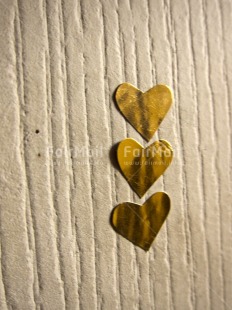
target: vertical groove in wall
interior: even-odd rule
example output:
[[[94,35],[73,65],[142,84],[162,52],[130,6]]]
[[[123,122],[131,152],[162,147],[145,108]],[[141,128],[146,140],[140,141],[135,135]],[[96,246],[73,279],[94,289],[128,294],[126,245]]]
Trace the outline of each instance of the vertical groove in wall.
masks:
[[[87,139],[87,145],[88,149],[91,149],[91,138],[89,128],[88,110],[87,105],[88,107],[87,98],[87,86],[85,68],[85,53],[83,50],[83,62],[84,82],[83,86],[84,88],[84,100],[86,115],[86,119]],[[94,197],[93,193],[94,189],[94,185],[92,179],[93,172],[91,160],[89,157],[88,161],[89,169],[89,181],[91,185],[91,205],[93,212],[92,210],[93,230],[94,235],[95,237],[96,230],[95,219],[94,221],[95,215],[94,208],[95,206],[94,201]],[[96,292],[96,300],[98,308],[99,309],[99,293],[98,271],[97,260],[98,262],[97,241],[94,237],[94,244],[95,262],[95,266],[94,273],[95,271]],[[80,0],[80,4],[81,22],[82,27],[83,37],[85,36],[85,15],[83,5],[83,0]]]
[[[220,164],[219,166],[218,160],[220,152],[219,148],[220,142],[222,136],[218,131],[216,117],[220,117],[217,110],[216,105],[216,99],[214,86],[213,82],[214,80],[212,76],[214,67],[213,63],[212,44],[210,38],[210,33],[209,29],[213,25],[209,26],[209,8],[212,8],[207,3],[207,1],[203,0],[202,3],[205,33],[207,56],[207,63],[208,83],[210,91],[210,100],[212,112],[213,129],[214,145],[215,149],[213,159],[214,166],[215,172],[216,196],[216,201],[215,212],[217,216],[217,223],[214,223],[218,230],[217,235],[217,263],[218,261],[217,279],[213,274],[211,270],[211,296],[212,302],[215,308],[220,306],[224,304],[223,295],[224,286],[223,279],[223,274],[222,243],[222,216],[220,211],[221,193]],[[213,49],[217,50],[217,41]],[[221,72],[220,71],[220,66],[217,66],[217,71]],[[212,7],[214,7],[214,3],[213,3]],[[214,13],[216,9],[214,8]],[[222,121],[226,121],[225,119]],[[214,288],[217,287],[217,289]]]
[[[103,56],[102,54],[103,59],[104,81],[105,82],[104,87],[105,88],[104,95],[105,109],[106,109],[108,125],[110,138],[109,142],[113,147],[113,125],[114,127],[113,119],[112,102],[111,104],[112,94],[110,97],[110,90],[111,92],[115,91],[110,88],[109,79],[110,63],[108,57],[108,49],[109,43],[107,37],[107,29],[106,31],[107,23],[107,16],[105,12],[104,6],[101,0],[99,3],[101,7],[101,13],[103,37],[102,43],[103,47]],[[116,278],[116,290],[117,300],[115,303],[115,308],[122,308],[122,303],[120,293],[120,286],[118,287],[119,283],[118,264],[118,237],[116,234],[115,237],[112,241],[112,245],[115,250],[114,255],[115,260],[114,265],[115,270],[114,270]],[[117,190],[115,187],[115,171],[113,171],[115,168],[111,166],[110,169],[110,178],[111,198],[111,202],[115,202],[117,195]],[[113,205],[108,207],[110,211],[113,207]],[[113,12],[113,2],[111,8]],[[110,221],[110,215],[109,217],[109,223]]]
[[[117,1],[113,1],[110,12],[109,9],[109,4],[103,0],[101,1],[102,19],[103,35],[104,41],[103,40],[104,51],[104,78],[106,82],[105,91],[105,101],[107,106],[108,120],[108,125],[110,129],[110,138],[111,150],[109,150],[109,154],[111,154],[113,149],[116,151],[114,143],[115,143],[114,125],[114,113],[113,108],[114,100],[115,86],[119,86],[112,83],[110,76],[116,74],[112,70],[112,55],[114,51],[115,60],[115,64],[118,60],[117,49],[117,43],[118,37],[115,37],[115,33],[118,29],[118,16],[117,9],[118,5]],[[122,291],[120,277],[120,252],[119,237],[116,233],[115,240],[115,261],[117,288],[117,299],[118,299],[116,307],[122,309]],[[113,204],[111,207],[112,210],[119,202],[116,184],[116,171],[114,166],[112,164],[111,169],[111,195]],[[110,28],[109,24],[110,16],[116,24],[114,26],[115,30]],[[120,75],[121,68],[119,64],[118,70]],[[115,154],[111,155],[115,158]],[[114,30],[111,33],[110,30]],[[110,214],[109,216],[109,222],[110,220]],[[112,87],[114,84],[114,88]]]
[[[181,289],[181,281],[179,284],[179,290],[185,290],[186,297],[184,295],[183,301],[186,305],[185,307],[191,309],[194,307],[192,302],[193,290],[192,273],[190,269],[191,268],[192,260],[189,256],[189,251],[188,228],[186,225],[186,215],[187,201],[185,191],[186,184],[183,180],[183,159],[181,155],[182,149],[184,147],[181,142],[180,133],[178,113],[180,102],[179,92],[177,80],[178,76],[177,65],[177,56],[178,52],[176,46],[176,39],[174,29],[175,24],[171,13],[170,0],[167,8],[165,9],[168,10],[169,22],[167,18],[167,23],[169,23],[168,31],[169,43],[172,50],[172,56],[171,73],[172,84],[175,90],[174,93],[175,101],[174,103],[176,107],[173,114],[173,120],[176,125],[175,130],[175,143],[176,147],[175,154],[175,159],[178,163],[177,173],[180,175],[179,184],[182,188],[181,194],[178,194],[179,200],[176,200],[176,208],[178,208],[178,203],[181,199],[183,222],[183,227],[184,237],[182,240],[185,245],[183,248],[184,252],[181,252],[184,257],[181,262],[182,264],[181,268],[184,275],[182,279],[186,278],[188,283],[187,287]],[[175,304],[178,304],[177,308],[182,307],[179,298],[179,294],[178,290],[175,290]],[[173,248],[173,252],[172,257],[176,257],[175,248]],[[179,281],[175,276],[175,282]],[[176,230],[172,230],[174,235],[175,231]],[[174,289],[176,285],[174,285],[173,288]],[[169,184],[170,187],[170,181]]]
[[[218,131],[216,121],[216,112],[215,108],[216,102],[214,98],[214,91],[213,86],[211,80],[212,73],[211,70],[211,57],[209,43],[209,38],[208,40],[209,32],[207,22],[207,14],[206,16],[206,36],[208,51],[208,55],[209,81],[212,97],[213,119],[215,139],[216,149],[215,157],[214,161],[216,170],[217,190],[218,188],[217,197],[217,204],[219,209],[218,216],[219,236],[220,254],[220,258],[219,262],[220,266],[220,286],[221,284],[220,291],[225,292],[224,291],[223,270],[222,245],[222,218],[220,205],[221,201],[221,183],[219,167],[218,163],[219,147],[218,143],[217,143],[219,139]],[[224,303],[224,301],[221,297],[221,292],[218,295],[218,296],[221,302]],[[216,291],[212,292],[217,295]],[[206,1],[204,0],[205,1],[205,5],[206,5]],[[205,10],[204,13],[205,15]]]
[[[181,120],[181,116],[180,107],[176,105],[176,112],[177,124],[178,124],[177,128],[179,139],[179,154],[181,158],[181,162],[183,163],[182,173],[183,179],[183,199],[185,208],[189,208],[188,199],[188,194],[185,187],[186,183],[186,162],[185,155],[183,150],[184,146],[182,127],[183,121]],[[192,246],[190,224],[189,212],[186,209],[185,214],[185,229],[186,239],[187,259],[189,266],[189,271],[191,279],[191,297],[193,308],[195,305],[195,291],[194,282],[193,269]],[[176,57],[174,57],[173,64],[174,69],[172,70],[176,73],[175,77],[173,74],[173,84],[174,90],[176,97],[178,103],[180,103],[180,96],[179,75],[178,56],[178,52],[176,38],[176,27],[173,15],[173,6],[170,1],[169,3],[170,17],[173,35],[173,47]]]
[[[52,53],[50,40],[51,34],[51,30],[49,31],[48,5],[48,1],[46,0],[44,2],[45,7],[46,25],[47,36],[48,58],[48,63],[45,64],[50,66],[47,68],[47,75],[48,75],[50,79],[47,83],[47,105],[49,105],[51,110],[51,115],[55,114],[54,109],[54,97],[52,89],[52,71],[51,62],[53,58],[54,57]],[[60,228],[59,227],[59,211],[58,211],[56,195],[57,191],[57,179],[56,174],[57,176],[55,165],[56,167],[56,161],[55,163],[53,159],[54,157],[53,153],[52,156],[52,166],[53,170],[52,173],[51,178],[53,181],[51,184],[53,188],[53,204],[55,216],[56,236],[56,245],[58,254],[59,266],[59,271],[61,279],[64,285],[64,280],[62,268],[60,243],[59,232]],[[56,153],[56,144],[54,141],[54,121],[52,116],[50,120],[51,124],[51,140],[52,148],[55,148],[55,155]],[[64,291],[64,299],[65,303],[64,305],[66,308],[66,302],[65,289]],[[64,287],[65,288],[65,284]]]
[[[84,91],[85,89],[84,96],[84,100],[86,112],[86,125],[87,131],[88,145],[88,149],[91,149],[91,137],[89,128],[90,128],[88,116],[88,110],[87,105],[88,107],[87,98],[87,90],[86,73],[85,73],[84,74]],[[90,172],[89,176],[91,185],[91,194],[93,213],[93,220],[94,234],[95,236],[96,228],[94,218],[94,197],[93,193],[94,189],[94,185],[92,179],[93,172],[91,160],[89,158],[89,168]],[[99,293],[98,274],[97,259],[98,261],[97,246],[97,240],[95,243],[95,237],[94,239],[95,259],[95,264],[96,284],[96,289],[97,305],[99,305],[99,301],[98,299]],[[80,4],[81,14],[82,23],[83,37],[85,36],[85,15],[83,6],[83,2],[84,1],[80,0]],[[83,51],[83,71],[85,72],[85,53]]]
[[[20,56],[19,61],[21,60],[20,72],[20,76],[21,80],[17,83],[21,85],[20,112],[23,116],[23,121],[21,125],[22,127],[22,153],[24,157],[25,175],[25,179],[27,191],[28,211],[29,216],[31,219],[31,226],[33,243],[32,246],[34,274],[34,281],[33,285],[34,297],[34,301],[36,306],[40,304],[41,300],[40,299],[40,278],[38,268],[39,270],[39,261],[37,244],[36,240],[35,225],[35,219],[32,210],[32,199],[30,189],[30,179],[27,162],[28,161],[28,157],[26,153],[27,142],[30,137],[30,132],[25,122],[25,118],[27,114],[26,101],[25,96],[26,98],[25,89],[25,76],[24,72],[25,58],[23,48],[23,40],[22,35],[23,37],[21,26],[21,16],[19,6],[19,2],[20,1],[16,0],[16,16],[18,20],[18,34],[21,45],[17,47],[20,49]]]
[[[209,255],[208,246],[206,240],[206,217],[204,201],[204,197],[206,196],[205,183],[204,174],[203,157],[201,149],[201,144],[202,136],[199,116],[200,112],[199,107],[198,107],[200,99],[199,98],[198,90],[198,86],[196,70],[197,66],[195,50],[194,45],[193,35],[194,31],[192,12],[190,2],[190,0],[188,0],[189,27],[190,33],[190,37],[191,43],[190,41],[192,55],[191,55],[193,63],[193,82],[194,96],[194,100],[196,103],[197,128],[197,145],[199,154],[198,159],[198,160],[200,164],[200,181],[199,179],[200,185],[200,191],[201,207],[203,210],[202,215],[203,221],[205,249],[206,253],[207,262],[207,266],[206,273],[207,281],[209,284],[209,268],[208,264],[209,260]],[[210,293],[209,294],[210,288],[210,283],[209,285],[209,289],[205,297],[208,301],[207,300],[209,307],[211,302],[209,297]]]
[[[33,261],[33,274],[34,278],[33,289],[33,295],[35,307],[39,302],[39,290],[38,273],[36,263],[35,244],[35,233],[33,225],[31,209],[30,196],[28,182],[26,165],[25,156],[25,146],[27,133],[24,126],[25,113],[24,98],[24,82],[23,78],[24,76],[23,69],[22,46],[22,42],[20,20],[18,2],[17,0],[15,10],[15,44],[17,79],[17,87],[19,103],[20,125],[20,142],[22,161],[23,171],[23,175],[25,179],[26,189],[26,211],[27,225],[28,245],[31,252],[32,257]]]
[[[194,307],[195,305],[195,289],[193,271],[193,263],[192,252],[193,254],[191,243],[191,232],[189,223],[190,219],[188,210],[185,214],[186,218],[186,227],[187,247],[187,255],[189,260],[190,272],[192,280],[192,286],[191,284],[192,294],[192,301]],[[183,149],[183,142],[182,127],[181,129],[182,124],[180,110],[178,107],[177,112],[178,110],[177,115],[179,123],[179,129],[180,143],[180,147],[182,155],[181,156],[183,163],[183,183],[186,184],[186,175],[185,166],[186,168],[185,155]],[[184,188],[183,193],[185,205],[187,209],[189,207],[188,200],[188,195],[186,190],[184,186]],[[178,100],[179,102],[180,100],[179,94],[180,92],[178,77],[178,74],[179,73],[177,73],[176,90],[176,96]],[[178,72],[178,60],[176,58],[176,61],[177,71]],[[175,40],[175,50],[176,48],[176,37]]]

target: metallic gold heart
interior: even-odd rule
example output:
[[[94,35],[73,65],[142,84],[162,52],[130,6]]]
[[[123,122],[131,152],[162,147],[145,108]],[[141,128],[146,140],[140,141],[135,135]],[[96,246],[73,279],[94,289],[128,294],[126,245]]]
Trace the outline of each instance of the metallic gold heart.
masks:
[[[151,186],[165,171],[170,164],[172,160],[173,156],[173,151],[171,145],[167,141],[163,140],[156,141],[145,149],[138,142],[130,138],[128,138],[119,143],[117,151],[117,156],[119,165],[123,174],[133,190],[137,193],[139,197],[142,197]]]
[[[135,245],[141,248],[146,251],[148,251],[153,241],[158,233],[168,214],[170,209],[170,198],[166,193],[162,192],[158,192],[153,195],[141,206],[133,203],[127,202],[120,204],[114,208],[111,219],[112,225],[115,230],[121,235],[130,241]]]
[[[128,83],[122,83],[118,88],[116,92],[116,101],[121,112],[125,117],[138,132],[148,141],[150,140],[161,123],[168,111],[171,105],[172,101],[172,93],[170,89],[165,85],[157,85],[144,93],[140,90],[136,88],[132,85]]]

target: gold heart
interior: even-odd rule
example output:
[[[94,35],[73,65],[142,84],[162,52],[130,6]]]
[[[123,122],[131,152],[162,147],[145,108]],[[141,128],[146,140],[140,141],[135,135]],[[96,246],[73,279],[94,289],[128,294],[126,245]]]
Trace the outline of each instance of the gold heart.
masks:
[[[135,245],[141,248],[146,251],[148,251],[153,241],[158,233],[168,214],[170,209],[170,198],[166,193],[162,192],[157,192],[150,197],[142,206],[133,203],[127,202],[120,204],[114,208],[111,218],[112,226],[114,227],[115,231],[130,241]]]
[[[150,140],[161,123],[168,111],[171,105],[172,101],[172,93],[169,87],[165,85],[157,85],[146,92],[145,93],[128,83],[122,83],[118,88],[116,92],[116,101],[121,112],[124,116],[139,133],[148,141]]]
[[[123,174],[133,190],[137,193],[139,197],[142,197],[151,186],[164,172],[170,164],[172,160],[173,156],[173,151],[171,146],[168,142],[164,140],[160,140],[156,141],[145,149],[144,150],[143,146],[133,139],[128,138],[119,143],[117,151],[117,156],[119,165]]]

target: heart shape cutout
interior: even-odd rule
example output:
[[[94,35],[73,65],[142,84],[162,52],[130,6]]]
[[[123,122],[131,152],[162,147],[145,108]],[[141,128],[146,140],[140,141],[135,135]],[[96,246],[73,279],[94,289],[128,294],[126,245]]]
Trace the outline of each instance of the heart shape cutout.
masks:
[[[170,205],[171,205],[169,196],[163,192],[157,192],[150,197],[143,205],[140,205],[128,202],[123,203],[116,206],[112,212],[111,218],[111,222],[114,229],[121,235],[130,241],[135,245],[141,248],[147,252],[159,231],[162,225],[166,219],[170,210]]]
[[[157,85],[152,88],[146,92],[143,92],[132,85],[128,83],[122,83],[118,88],[115,95],[117,104],[121,112],[124,116],[137,131],[148,141],[150,140],[161,123],[168,111],[171,105],[173,98],[170,88],[165,85]]]
[[[135,140],[130,138],[127,138],[119,143],[117,150],[117,156],[119,165],[122,172],[128,182],[133,190],[137,193],[139,197],[142,197],[156,180],[164,173],[167,168],[171,163],[173,156],[173,151],[171,145],[165,140],[160,140],[156,141],[146,148],[144,149],[142,145]]]

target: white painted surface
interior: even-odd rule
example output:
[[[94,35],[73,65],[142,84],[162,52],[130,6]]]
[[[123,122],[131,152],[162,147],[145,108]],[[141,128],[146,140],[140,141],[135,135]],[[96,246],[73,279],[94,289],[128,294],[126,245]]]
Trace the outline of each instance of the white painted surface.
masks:
[[[0,5],[0,37],[1,59],[0,63],[1,143],[0,170],[0,235],[1,239],[0,258],[0,309],[85,309],[217,309],[230,309],[232,302],[231,152],[232,44],[232,2],[228,0],[134,0],[128,1],[118,0],[37,0],[1,0]],[[165,83],[173,88],[175,101],[153,141],[159,137],[168,140],[173,146],[175,153],[174,161],[163,177],[149,190],[147,196],[164,189],[172,198],[172,209],[168,219],[149,252],[145,253],[115,233],[108,222],[113,206],[125,201],[142,203],[131,190],[123,177],[113,164],[113,145],[127,137],[131,137],[146,145],[143,140],[119,113],[112,98],[116,87],[126,80],[145,91],[157,83]],[[89,150],[104,147],[103,156],[82,159],[68,156],[52,156],[51,150],[80,148],[85,146]]]

